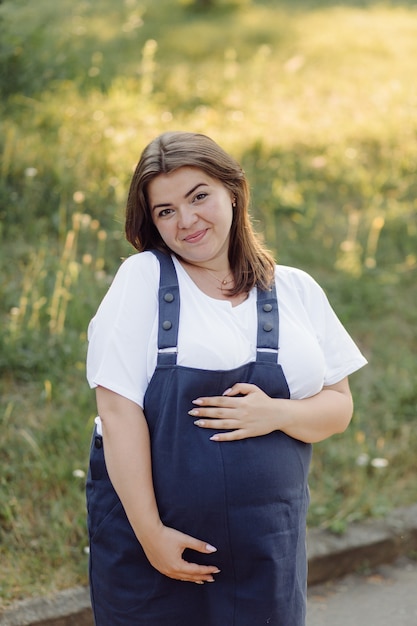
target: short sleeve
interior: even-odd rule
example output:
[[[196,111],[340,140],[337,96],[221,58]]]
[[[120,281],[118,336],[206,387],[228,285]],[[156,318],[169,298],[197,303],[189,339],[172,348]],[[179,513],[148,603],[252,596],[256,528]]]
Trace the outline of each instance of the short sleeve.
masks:
[[[301,296],[316,335],[325,360],[324,382],[325,386],[334,384],[366,365],[367,361],[354,341],[335,313],[323,289],[310,275],[298,269],[298,280],[303,284]]]
[[[159,264],[155,256],[150,251],[133,255],[123,262],[88,328],[87,379],[91,388],[102,386],[123,396],[143,407],[143,399],[148,383],[148,358],[156,359],[155,346],[151,345],[157,322],[159,274]]]

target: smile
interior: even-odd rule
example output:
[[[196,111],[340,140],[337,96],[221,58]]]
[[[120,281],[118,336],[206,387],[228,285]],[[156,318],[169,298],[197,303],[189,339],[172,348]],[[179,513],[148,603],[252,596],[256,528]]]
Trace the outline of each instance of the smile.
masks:
[[[189,243],[197,243],[201,241],[204,237],[208,229],[204,229],[191,234],[184,238],[184,242],[185,241]]]

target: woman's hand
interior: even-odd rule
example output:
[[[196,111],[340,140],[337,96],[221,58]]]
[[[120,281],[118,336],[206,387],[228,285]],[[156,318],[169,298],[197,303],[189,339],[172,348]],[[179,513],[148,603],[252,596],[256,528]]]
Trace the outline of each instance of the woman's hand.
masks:
[[[151,565],[161,573],[171,578],[187,582],[193,582],[199,584],[206,582],[214,582],[213,574],[221,572],[215,565],[207,566],[189,562],[183,559],[183,551],[188,548],[206,554],[211,554],[216,552],[216,548],[202,541],[192,537],[174,529],[161,524],[157,531],[152,532],[152,534],[147,540],[142,539],[142,546]]]
[[[231,388],[226,390],[222,396],[208,397],[201,397],[192,402],[198,406],[188,412],[191,416],[196,417],[195,425],[204,428],[231,431],[222,433],[217,433],[210,438],[215,441],[229,441],[264,435],[277,429],[277,422],[276,418],[277,410],[277,401],[272,399],[257,386],[249,383],[237,383]]]
[[[279,430],[292,437],[306,443],[314,443],[325,439],[346,429],[352,417],[353,405],[347,376],[335,384],[326,386],[316,395],[301,400],[289,399],[271,398],[254,384],[238,383],[226,390],[222,396],[200,397],[193,401],[197,407],[189,411],[190,415],[196,418],[195,423],[197,427],[218,430],[210,439],[217,442],[231,441],[268,434],[273,431]]]

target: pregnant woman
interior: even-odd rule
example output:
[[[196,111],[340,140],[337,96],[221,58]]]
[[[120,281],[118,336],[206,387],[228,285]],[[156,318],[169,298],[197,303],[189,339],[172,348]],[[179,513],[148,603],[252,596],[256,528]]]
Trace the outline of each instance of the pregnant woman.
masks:
[[[305,271],[277,265],[255,236],[248,213],[249,187],[240,165],[211,139],[196,133],[170,132],[155,139],[144,149],[131,182],[126,213],[126,237],[138,252],[124,261],[89,327],[88,381],[96,391],[98,414],[92,442],[87,491],[90,544],[90,582],[96,626],[304,626],[307,584],[305,536],[311,444],[346,430],[353,412],[348,376],[367,362],[335,315],[321,287]]]

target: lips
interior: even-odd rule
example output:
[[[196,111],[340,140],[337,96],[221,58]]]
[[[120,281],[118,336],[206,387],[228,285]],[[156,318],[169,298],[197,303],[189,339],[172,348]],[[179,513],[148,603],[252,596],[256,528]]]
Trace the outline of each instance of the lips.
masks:
[[[203,229],[205,230],[200,230],[185,237],[184,240],[185,241],[189,243],[199,243],[204,237],[207,231],[207,229]]]

